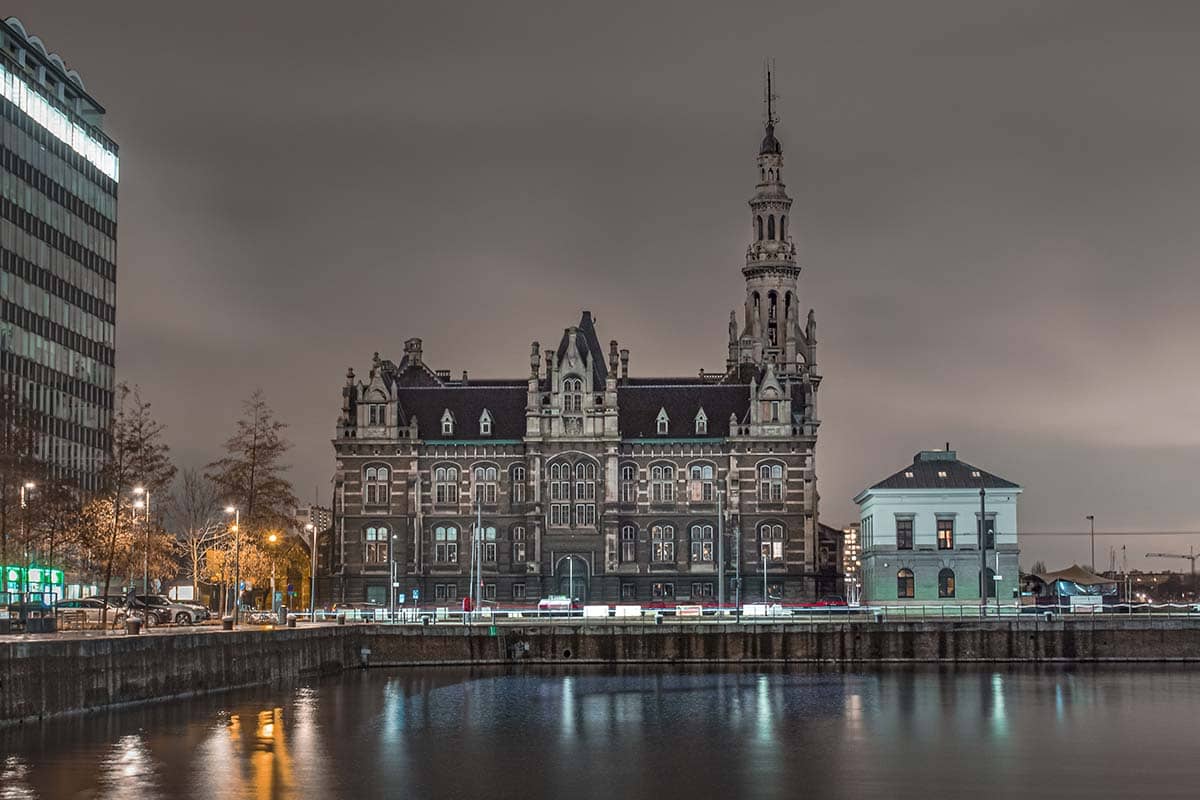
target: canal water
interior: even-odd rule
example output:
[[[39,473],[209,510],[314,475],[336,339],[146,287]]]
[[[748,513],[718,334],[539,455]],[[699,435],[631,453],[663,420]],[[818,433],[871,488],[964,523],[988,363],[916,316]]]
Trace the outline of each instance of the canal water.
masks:
[[[360,671],[296,686],[267,688],[0,730],[0,798],[234,799],[239,798],[796,798],[1194,798],[1200,795],[1200,671],[1187,668],[930,668],[839,671],[812,669],[579,669]]]

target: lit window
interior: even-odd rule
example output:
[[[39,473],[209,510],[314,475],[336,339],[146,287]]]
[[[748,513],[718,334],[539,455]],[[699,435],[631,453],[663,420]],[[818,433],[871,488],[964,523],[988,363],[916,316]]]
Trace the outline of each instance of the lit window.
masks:
[[[949,518],[937,519],[937,535],[938,549],[942,549],[946,550],[954,548],[954,520]]]
[[[914,573],[909,569],[900,569],[897,573],[897,599],[911,599],[915,597],[915,584]]]
[[[981,473],[977,470],[973,470],[971,473],[971,477],[977,478],[981,477]]]
[[[713,526],[709,524],[694,524],[690,530],[690,557],[692,562],[712,562],[714,558]]]
[[[760,557],[773,561],[782,561],[784,557],[784,530],[781,524],[768,524],[760,525]]]
[[[955,576],[953,570],[944,567],[939,573],[938,578],[938,594],[939,598],[955,598]]]
[[[947,476],[947,472],[945,471],[938,471],[938,474],[937,472],[939,478],[946,478]]]
[[[904,476],[906,478],[913,478],[915,474],[911,471],[905,471]]]
[[[675,550],[674,529],[673,525],[655,525],[651,527],[652,560],[659,563],[669,563],[675,561]]]
[[[368,564],[386,563],[388,550],[388,528],[384,526],[368,526],[365,531],[365,541],[364,562]]]

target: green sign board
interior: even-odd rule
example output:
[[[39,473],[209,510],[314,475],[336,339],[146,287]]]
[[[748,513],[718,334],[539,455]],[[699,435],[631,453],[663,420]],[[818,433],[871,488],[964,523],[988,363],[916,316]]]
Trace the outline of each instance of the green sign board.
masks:
[[[21,587],[27,587],[35,591],[40,590],[37,586],[62,586],[64,582],[64,574],[62,570],[44,567],[25,567],[17,565],[8,565],[3,568],[6,581],[9,585],[7,589],[11,591]]]

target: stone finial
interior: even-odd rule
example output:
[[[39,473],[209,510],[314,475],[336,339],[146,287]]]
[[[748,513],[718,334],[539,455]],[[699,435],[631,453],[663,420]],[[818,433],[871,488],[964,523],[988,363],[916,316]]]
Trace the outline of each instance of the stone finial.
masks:
[[[629,378],[629,365],[630,349],[622,349],[619,351],[621,366],[621,377],[623,380]]]

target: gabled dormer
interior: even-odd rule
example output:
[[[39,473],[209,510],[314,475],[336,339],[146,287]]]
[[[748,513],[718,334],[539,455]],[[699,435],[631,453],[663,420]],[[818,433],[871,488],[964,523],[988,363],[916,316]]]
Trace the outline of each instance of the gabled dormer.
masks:
[[[669,417],[664,407],[659,409],[660,410],[656,418],[656,431],[658,435],[663,436],[668,435],[670,422]]]
[[[708,418],[702,406],[696,414],[694,421],[694,431],[697,436],[706,436],[708,433]]]
[[[455,419],[453,414],[447,407],[444,411],[441,417],[441,432],[443,436],[450,436],[454,434],[455,430]]]
[[[479,424],[479,435],[482,437],[491,436],[493,429],[493,418],[491,412],[485,408],[480,415]]]

